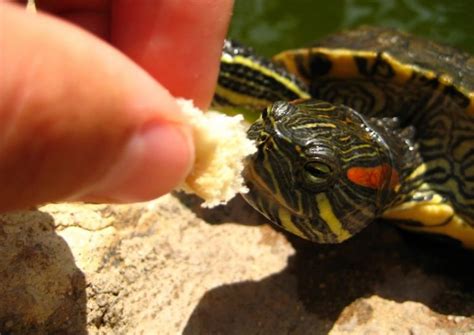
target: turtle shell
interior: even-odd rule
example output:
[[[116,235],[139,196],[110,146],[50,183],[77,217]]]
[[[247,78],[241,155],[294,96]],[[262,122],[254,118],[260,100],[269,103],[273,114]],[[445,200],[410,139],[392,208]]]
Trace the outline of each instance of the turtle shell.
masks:
[[[439,103],[439,99],[456,104],[459,108],[474,115],[474,59],[470,54],[392,29],[373,27],[361,27],[361,28],[332,35],[316,43],[313,47],[285,51],[273,57],[275,62],[280,64],[290,72],[295,74],[310,85],[310,92],[313,97],[332,102],[339,102],[352,107],[364,114],[384,117],[397,116],[403,122],[413,122],[414,114],[419,114],[432,109],[430,104]]]
[[[449,236],[474,249],[474,59],[470,54],[389,28],[362,27],[329,36],[310,47],[286,51],[274,56],[274,60],[307,83],[312,97],[337,104],[343,104],[353,108],[363,114],[372,117],[397,117],[401,127],[413,126],[415,131],[414,137],[420,152],[422,162],[400,186],[400,198],[382,215],[408,229]]]

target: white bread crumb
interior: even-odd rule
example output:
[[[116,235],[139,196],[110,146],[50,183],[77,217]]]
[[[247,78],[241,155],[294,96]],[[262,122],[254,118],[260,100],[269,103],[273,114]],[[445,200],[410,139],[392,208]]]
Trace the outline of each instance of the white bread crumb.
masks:
[[[189,193],[193,193],[204,199],[203,207],[213,207],[227,202],[238,193],[245,193],[249,191],[244,184],[242,175],[245,157],[255,152],[256,148],[253,142],[247,138],[246,131],[248,127],[241,115],[231,117],[217,112],[208,111],[204,113],[193,105],[191,101],[183,99],[178,99],[178,103],[187,116],[192,127],[196,151],[196,157],[193,169],[186,179],[181,189]]]

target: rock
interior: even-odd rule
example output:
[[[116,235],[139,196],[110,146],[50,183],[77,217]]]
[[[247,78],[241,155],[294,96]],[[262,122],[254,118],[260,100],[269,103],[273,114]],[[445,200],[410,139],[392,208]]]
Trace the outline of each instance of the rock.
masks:
[[[428,242],[422,238],[402,235],[393,227],[377,222],[358,236],[341,245],[329,246],[315,245],[286,235],[265,224],[265,220],[237,199],[227,206],[211,210],[200,209],[195,198],[169,195],[152,202],[130,205],[51,204],[36,210],[0,215],[0,334],[7,334],[245,334],[454,334],[474,334],[474,253]]]

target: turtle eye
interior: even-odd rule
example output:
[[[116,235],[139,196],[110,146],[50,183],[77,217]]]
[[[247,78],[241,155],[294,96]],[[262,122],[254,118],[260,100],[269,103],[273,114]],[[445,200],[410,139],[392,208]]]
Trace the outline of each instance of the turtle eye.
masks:
[[[306,163],[304,167],[305,171],[315,178],[326,178],[332,171],[331,167],[328,165],[324,163],[320,162],[308,162],[310,163]]]
[[[332,178],[333,170],[331,166],[323,162],[317,161],[313,161],[305,164],[304,167],[304,178],[307,183],[314,186],[320,186],[327,185]]]

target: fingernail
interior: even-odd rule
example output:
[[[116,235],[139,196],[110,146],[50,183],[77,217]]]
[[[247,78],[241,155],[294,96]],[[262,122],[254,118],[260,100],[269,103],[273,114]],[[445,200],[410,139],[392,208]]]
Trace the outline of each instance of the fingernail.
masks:
[[[150,200],[158,197],[170,191],[183,181],[190,171],[194,160],[194,148],[190,129],[183,125],[162,123],[154,123],[144,127],[130,139],[121,156],[100,184],[98,191],[93,193],[92,197],[103,198],[119,202],[134,202]]]

